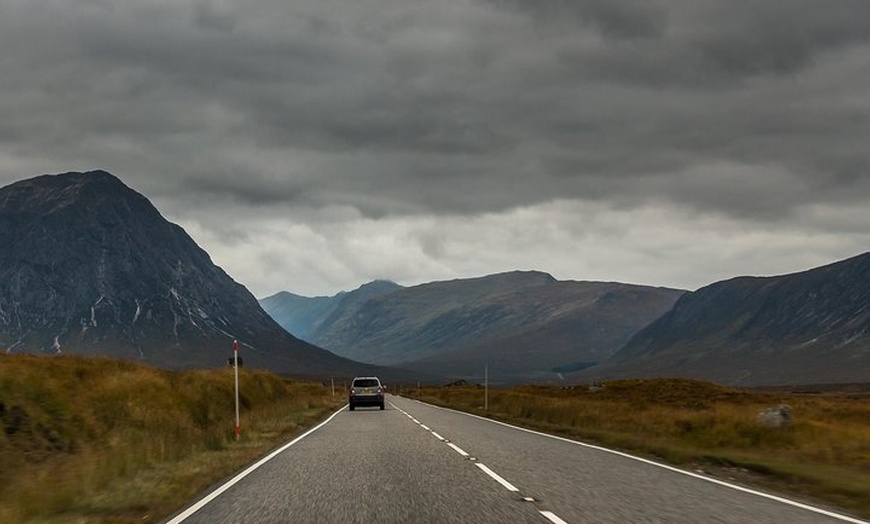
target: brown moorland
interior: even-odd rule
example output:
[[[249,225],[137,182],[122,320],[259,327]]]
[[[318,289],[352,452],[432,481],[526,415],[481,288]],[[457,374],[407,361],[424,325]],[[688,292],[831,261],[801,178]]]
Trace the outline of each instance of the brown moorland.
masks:
[[[268,372],[240,370],[241,437],[237,442],[234,437],[235,416],[234,381],[231,368],[183,372],[172,372],[111,359],[56,356],[0,355],[0,522],[69,523],[153,523],[177,510],[208,486],[238,470],[326,416],[346,402],[343,395],[333,395],[330,388],[320,384],[288,381]]]
[[[37,522],[46,524],[155,522],[175,511],[208,486],[244,467],[345,404],[344,396],[321,384],[288,381],[267,372],[241,371],[242,436],[237,443],[233,437],[234,414],[232,373],[227,369],[173,372],[110,359],[0,355],[0,522]],[[868,517],[870,511],[870,385],[761,390],[735,389],[697,381],[676,380],[632,380],[605,382],[602,388],[533,386],[489,390],[488,412],[483,409],[484,391],[481,386],[464,385],[436,388],[393,388],[398,394],[670,462],[732,481],[776,490],[828,504]],[[789,404],[794,418],[789,428],[765,428],[757,419],[760,410],[781,404]]]

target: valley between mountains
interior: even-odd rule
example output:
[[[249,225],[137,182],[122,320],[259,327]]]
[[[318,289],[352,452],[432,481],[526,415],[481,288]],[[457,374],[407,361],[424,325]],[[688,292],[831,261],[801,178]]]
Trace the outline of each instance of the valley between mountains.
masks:
[[[514,272],[473,279],[431,283],[407,288],[388,282],[372,282],[354,291],[330,297],[307,298],[283,292],[261,300],[263,307],[284,327],[312,343],[358,361],[422,370],[481,384],[486,373],[493,383],[545,382],[569,384],[619,378],[658,377],[694,378],[741,386],[870,382],[870,252],[858,256],[800,273],[770,277],[740,277],[708,285],[694,292],[617,283],[561,281],[540,272]]]
[[[624,377],[687,377],[740,386],[870,382],[870,252],[799,273],[768,277],[739,276],[691,291],[613,282],[561,281],[538,271],[520,271],[406,287],[379,280],[331,297],[304,297],[284,292],[259,300],[218,266],[181,227],[166,220],[146,197],[125,185],[117,176],[101,170],[38,176],[0,188],[0,348],[7,353],[64,354],[116,357],[174,370],[224,366],[235,339],[242,345],[246,365],[290,376],[321,379],[376,373],[388,381],[439,383],[459,380],[508,384],[538,382],[570,385]]]

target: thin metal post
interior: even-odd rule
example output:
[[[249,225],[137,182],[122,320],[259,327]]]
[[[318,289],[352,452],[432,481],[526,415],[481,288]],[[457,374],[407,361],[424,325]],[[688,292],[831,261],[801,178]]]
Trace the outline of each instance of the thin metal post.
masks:
[[[488,364],[486,364],[485,367],[485,403],[484,407],[485,411],[488,411]]]
[[[238,441],[240,437],[240,427],[239,404],[239,395],[238,354],[238,341],[235,339],[233,343],[234,357],[235,392],[235,439]]]

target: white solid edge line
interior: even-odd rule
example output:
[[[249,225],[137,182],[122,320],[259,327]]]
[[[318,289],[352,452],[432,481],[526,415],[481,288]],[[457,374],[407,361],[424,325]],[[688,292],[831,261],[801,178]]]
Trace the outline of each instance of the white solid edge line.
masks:
[[[854,524],[870,524],[870,522],[809,505],[772,494],[766,493],[716,479],[636,456],[603,447],[577,441],[562,437],[524,428],[481,416],[427,403],[417,400],[418,402],[437,409],[453,412],[529,433],[612,454],[651,465],[702,480],[738,491],[750,494],[823,515]]]
[[[482,463],[476,463],[475,465],[478,467],[508,490],[514,492],[519,492],[518,488],[517,488]]]
[[[538,510],[540,511],[538,512],[554,524],[566,524],[568,523],[553,513],[549,511]]]
[[[165,524],[178,524],[182,522],[254,471],[306,437],[331,421],[337,415],[347,407],[343,406],[328,418],[316,426],[310,429],[295,439],[279,448],[246,469],[207,495]]]

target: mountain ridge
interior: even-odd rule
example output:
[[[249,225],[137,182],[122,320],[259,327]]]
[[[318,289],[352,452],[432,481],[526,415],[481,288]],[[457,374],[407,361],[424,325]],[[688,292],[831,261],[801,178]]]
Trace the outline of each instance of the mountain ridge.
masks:
[[[771,385],[870,382],[870,252],[815,268],[776,276],[740,276],[713,283],[692,292],[684,292],[657,315],[638,316],[613,307],[607,315],[608,301],[624,306],[637,298],[631,289],[643,289],[649,299],[656,289],[667,294],[675,290],[616,283],[561,281],[538,271],[516,271],[474,278],[432,282],[399,290],[359,303],[350,315],[336,307],[331,322],[319,324],[322,337],[316,342],[353,358],[423,370],[435,370],[442,375],[481,381],[485,365],[505,381],[561,381],[572,383],[617,378],[654,377],[687,377],[734,385]],[[540,290],[563,288],[578,286],[616,286],[597,295],[573,295],[568,301]],[[537,314],[537,320],[552,314],[552,319],[538,323],[531,321]],[[519,320],[525,307],[527,324]],[[571,314],[559,316],[560,307]]]
[[[714,283],[682,297],[669,312],[637,333],[629,342],[598,369],[587,370],[580,376],[652,376],[667,371],[671,374],[734,384],[773,385],[796,383],[870,382],[870,252],[805,271],[770,277],[738,277]]]
[[[365,284],[352,291],[342,291],[332,296],[307,297],[286,291],[279,292],[259,300],[263,309],[287,331],[303,340],[311,341],[317,339],[317,332],[323,324],[328,324],[334,312],[340,308],[345,310],[355,307],[369,299],[403,288],[392,281],[376,280]]]
[[[335,307],[327,319],[319,319],[317,331],[309,331],[310,341],[348,358],[383,365],[395,365],[468,379],[482,369],[491,355],[499,355],[501,377],[515,381],[558,378],[558,367],[572,368],[580,362],[602,360],[618,349],[633,333],[666,311],[684,291],[609,282],[559,281],[547,273],[536,271],[512,271],[481,277],[432,282],[394,290],[365,299],[355,298],[351,308]],[[575,339],[580,332],[586,335],[581,343]],[[350,300],[356,292],[350,292],[341,299]]]

